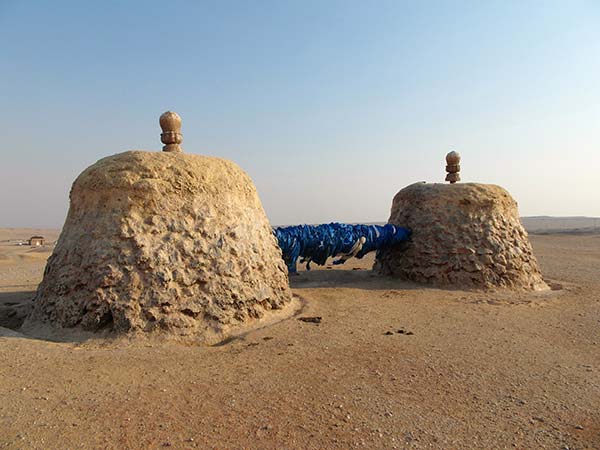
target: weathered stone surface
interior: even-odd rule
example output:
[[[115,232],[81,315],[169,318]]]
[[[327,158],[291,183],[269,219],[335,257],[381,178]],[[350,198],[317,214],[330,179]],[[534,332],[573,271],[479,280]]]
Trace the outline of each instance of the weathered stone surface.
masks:
[[[547,289],[532,251],[528,237],[519,220],[517,205],[508,192],[499,186],[470,183],[458,184],[435,184],[417,183],[404,188],[394,197],[389,223],[411,228],[413,232],[411,240],[398,247],[378,252],[374,268],[378,272],[414,281],[439,285],[453,285],[459,287],[490,288],[500,287],[521,290],[536,290]]]
[[[179,153],[131,151],[104,158],[84,171],[72,185],[70,209],[62,233],[46,267],[44,278],[37,291],[33,311],[25,325],[43,321],[59,327],[77,327],[88,330],[110,329],[119,332],[152,331],[163,330],[176,335],[193,335],[206,342],[214,342],[289,308],[292,302],[286,267],[251,179],[234,163],[222,159]]]

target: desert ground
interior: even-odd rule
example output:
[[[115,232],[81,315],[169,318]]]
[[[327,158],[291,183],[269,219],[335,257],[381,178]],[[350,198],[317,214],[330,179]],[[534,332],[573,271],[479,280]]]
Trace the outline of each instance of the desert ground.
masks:
[[[214,346],[140,340],[66,339],[51,341],[21,334],[17,328],[40,279],[52,245],[36,249],[16,245],[17,240],[41,233],[52,243],[59,233],[53,230],[1,229],[0,234],[0,362],[0,449],[9,449],[317,449],[600,449],[600,233],[531,235],[534,250],[552,290],[538,293],[488,292],[437,289],[377,276],[370,271],[374,256],[305,273],[291,279],[292,290],[304,303],[303,309],[293,317]],[[308,317],[321,317],[320,323],[297,320]]]

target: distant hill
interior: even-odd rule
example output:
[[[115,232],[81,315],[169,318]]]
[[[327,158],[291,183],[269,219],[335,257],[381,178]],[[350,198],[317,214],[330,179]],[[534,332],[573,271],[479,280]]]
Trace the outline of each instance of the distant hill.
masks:
[[[600,217],[585,217],[581,216],[565,217],[539,216],[530,216],[528,217],[521,217],[521,221],[525,229],[531,234],[600,234]],[[387,222],[363,222],[365,224],[382,225]]]
[[[600,234],[600,217],[586,217],[582,216],[566,217],[538,216],[531,216],[527,217],[521,217],[522,224],[530,234],[581,234],[596,233]],[[26,240],[33,235],[40,235],[45,236],[48,242],[55,242],[58,238],[61,230],[53,229],[23,228],[0,228],[0,242],[6,243]],[[382,225],[387,222],[364,222],[362,223]]]
[[[573,234],[600,233],[600,218],[590,217],[561,217],[539,216],[532,216],[530,217],[522,217],[521,220],[526,230],[532,234],[542,234],[565,233]]]

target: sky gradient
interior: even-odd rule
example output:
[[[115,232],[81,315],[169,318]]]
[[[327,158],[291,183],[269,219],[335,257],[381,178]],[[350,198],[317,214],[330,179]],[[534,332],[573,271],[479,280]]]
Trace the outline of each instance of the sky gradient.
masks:
[[[522,215],[600,216],[600,1],[401,2],[306,1],[118,2],[15,2],[0,0],[0,121],[3,130],[0,170],[0,227],[61,227],[67,212],[70,185],[82,170],[104,156],[132,149],[160,150],[158,115],[171,108],[183,117],[184,151],[228,158],[238,163],[253,179],[272,224],[316,223],[333,221],[364,222],[388,220],[392,197],[401,188],[416,181],[443,182],[446,152],[454,149],[462,154],[462,180],[500,184],[516,198]]]

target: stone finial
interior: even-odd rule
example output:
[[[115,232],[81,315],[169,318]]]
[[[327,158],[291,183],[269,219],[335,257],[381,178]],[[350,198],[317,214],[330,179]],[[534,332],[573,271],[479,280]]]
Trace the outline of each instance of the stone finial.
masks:
[[[183,150],[180,145],[183,139],[181,132],[181,125],[182,121],[180,116],[176,113],[171,111],[167,111],[161,115],[159,120],[160,126],[163,132],[161,134],[161,142],[165,144],[163,147],[163,151],[168,152],[182,152]]]
[[[460,154],[455,151],[450,151],[446,156],[446,164],[447,162],[446,168],[447,174],[445,180],[453,184],[460,180]]]

